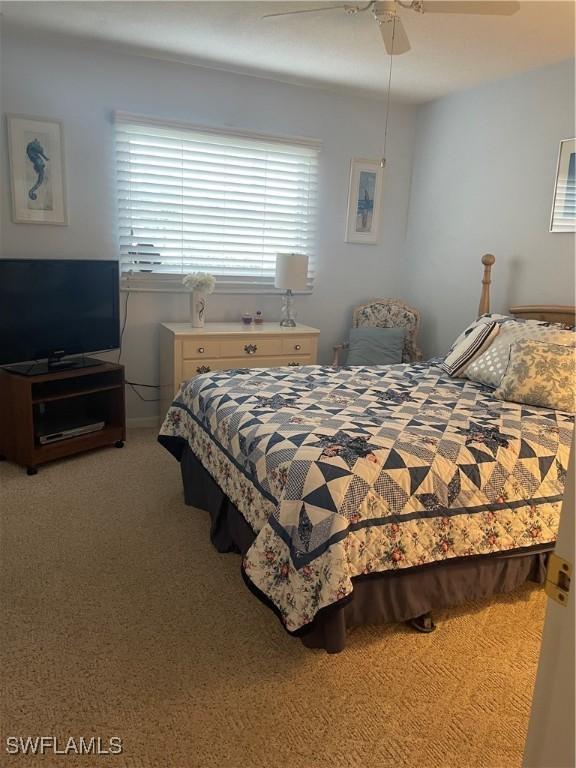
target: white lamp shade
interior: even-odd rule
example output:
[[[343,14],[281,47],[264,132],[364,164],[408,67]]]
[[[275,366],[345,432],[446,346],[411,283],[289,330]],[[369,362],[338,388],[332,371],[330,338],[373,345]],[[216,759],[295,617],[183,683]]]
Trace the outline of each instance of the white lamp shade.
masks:
[[[285,253],[276,255],[276,264],[275,287],[284,290],[304,290],[307,286],[308,260],[308,256],[294,253]]]

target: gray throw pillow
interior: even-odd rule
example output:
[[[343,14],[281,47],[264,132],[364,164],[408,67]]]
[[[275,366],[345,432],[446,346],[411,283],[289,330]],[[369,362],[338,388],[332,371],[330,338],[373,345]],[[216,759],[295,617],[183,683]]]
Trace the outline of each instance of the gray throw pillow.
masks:
[[[346,365],[356,366],[363,365],[385,365],[401,363],[405,337],[405,328],[360,327],[351,329],[349,340],[349,350]]]

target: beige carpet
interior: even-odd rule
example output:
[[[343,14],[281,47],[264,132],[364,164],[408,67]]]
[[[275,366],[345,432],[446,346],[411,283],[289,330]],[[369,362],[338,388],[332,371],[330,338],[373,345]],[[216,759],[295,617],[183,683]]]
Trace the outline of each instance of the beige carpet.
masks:
[[[44,467],[34,478],[15,466],[0,464],[2,713],[0,753],[5,766],[129,766],[133,768],[367,768],[387,766],[520,766],[545,608],[541,590],[525,588],[514,596],[441,613],[437,632],[420,636],[401,625],[355,630],[344,653],[334,656],[307,649],[284,633],[274,616],[249,593],[241,581],[238,556],[217,554],[209,543],[207,515],[183,504],[178,465],[156,442],[153,430],[133,430],[124,450],[106,449]],[[85,736],[122,737],[124,750],[121,757],[6,757],[5,737],[23,735]]]

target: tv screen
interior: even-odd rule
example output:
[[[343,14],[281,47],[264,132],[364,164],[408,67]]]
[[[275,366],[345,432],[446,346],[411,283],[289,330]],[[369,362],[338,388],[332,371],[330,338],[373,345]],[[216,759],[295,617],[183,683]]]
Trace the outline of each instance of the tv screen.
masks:
[[[117,261],[100,260],[0,259],[0,365],[113,349],[119,347],[119,269]]]

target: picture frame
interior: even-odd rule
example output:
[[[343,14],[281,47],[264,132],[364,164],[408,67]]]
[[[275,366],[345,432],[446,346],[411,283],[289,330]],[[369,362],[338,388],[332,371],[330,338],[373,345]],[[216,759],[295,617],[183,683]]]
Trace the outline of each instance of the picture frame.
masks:
[[[550,232],[576,232],[576,138],[561,140],[559,149],[553,200],[550,222]]]
[[[349,243],[367,244],[372,245],[378,242],[380,231],[383,173],[383,166],[381,160],[357,158],[351,161],[346,230],[345,241]]]
[[[63,126],[60,121],[31,116],[8,114],[7,118],[12,206],[12,218],[14,223],[23,224],[43,224],[68,225],[66,190]]]

